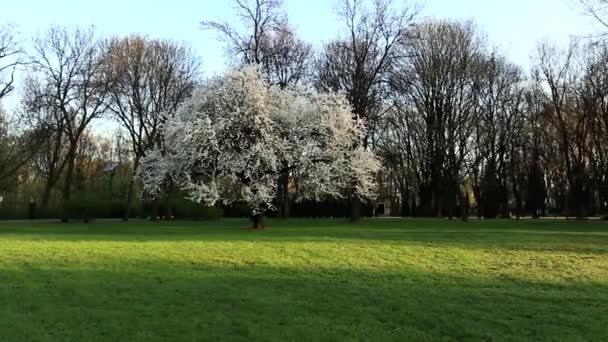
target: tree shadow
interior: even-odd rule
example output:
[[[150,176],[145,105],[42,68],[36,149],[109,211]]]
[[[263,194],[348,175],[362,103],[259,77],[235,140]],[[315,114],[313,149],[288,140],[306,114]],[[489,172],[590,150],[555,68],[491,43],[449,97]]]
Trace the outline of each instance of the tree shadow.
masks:
[[[226,219],[218,221],[190,221],[160,222],[138,221],[124,223],[99,221],[88,225],[74,223],[65,225],[53,223],[0,223],[0,236],[4,239],[12,239],[64,241],[124,241],[128,242],[177,241],[286,242],[326,242],[331,241],[376,243],[401,245],[442,246],[449,246],[467,249],[476,249],[520,251],[555,251],[594,254],[603,254],[607,253],[608,231],[604,225],[569,222],[543,221],[518,221],[508,220],[461,222],[455,221],[426,219],[406,220],[367,220],[354,226],[345,220],[268,220],[269,229],[262,232],[254,232],[248,229],[250,223],[244,219]]]
[[[185,340],[191,341],[210,340],[396,340],[602,340],[608,332],[605,319],[608,312],[608,288],[606,284],[590,283],[553,284],[500,279],[483,279],[437,273],[370,271],[335,268],[313,269],[278,268],[255,265],[248,267],[222,267],[193,263],[180,265],[156,263],[142,268],[118,271],[119,265],[96,265],[97,269],[76,269],[50,265],[40,268],[13,270],[4,269],[0,272],[3,315],[0,325],[0,334],[4,340],[67,341],[98,341],[119,340],[142,341]]]

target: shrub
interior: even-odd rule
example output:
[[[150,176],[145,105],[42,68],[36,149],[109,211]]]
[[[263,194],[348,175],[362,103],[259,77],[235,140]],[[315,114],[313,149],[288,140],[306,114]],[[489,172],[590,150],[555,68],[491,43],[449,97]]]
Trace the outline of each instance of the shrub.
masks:
[[[181,198],[171,201],[172,211],[175,218],[182,219],[207,220],[214,220],[222,218],[224,214],[223,210],[221,208],[213,207],[208,207],[191,201],[186,199]]]

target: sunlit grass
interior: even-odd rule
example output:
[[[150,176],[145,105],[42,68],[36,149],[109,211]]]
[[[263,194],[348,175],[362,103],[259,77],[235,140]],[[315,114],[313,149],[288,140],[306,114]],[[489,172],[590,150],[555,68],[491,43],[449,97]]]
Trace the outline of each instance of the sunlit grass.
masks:
[[[59,341],[266,340],[515,340],[603,340],[608,334],[608,225],[593,223],[514,221],[475,221],[467,223],[431,220],[370,220],[354,226],[343,221],[315,220],[269,221],[270,230],[258,232],[249,231],[245,220],[226,220],[218,222],[131,223],[53,224],[0,223],[0,334],[2,341]]]

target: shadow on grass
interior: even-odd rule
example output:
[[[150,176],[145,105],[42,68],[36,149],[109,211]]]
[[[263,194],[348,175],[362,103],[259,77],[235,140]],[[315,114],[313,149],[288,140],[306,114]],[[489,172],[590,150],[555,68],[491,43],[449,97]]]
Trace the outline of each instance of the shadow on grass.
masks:
[[[3,341],[76,341],[251,340],[441,340],[601,340],[607,336],[606,317],[608,313],[608,286],[591,283],[575,283],[568,285],[492,279],[479,279],[441,274],[408,272],[400,273],[329,269],[307,270],[253,266],[249,267],[220,267],[205,265],[185,264],[180,267],[159,263],[136,270],[110,270],[118,265],[96,270],[57,268],[18,270],[1,270],[0,275],[0,303],[4,312],[0,324],[0,335]]]
[[[454,246],[460,248],[483,249],[499,249],[515,251],[558,251],[580,253],[602,254],[608,251],[608,229],[605,225],[557,221],[518,221],[508,220],[460,222],[456,221],[426,219],[406,220],[367,220],[355,225],[349,223],[345,220],[269,220],[269,229],[262,232],[255,232],[248,229],[249,221],[242,219],[227,219],[219,221],[202,221],[198,222],[186,221],[164,222],[137,221],[129,222],[104,222],[100,221],[87,225],[75,223],[65,225],[57,223],[0,223],[0,239],[14,239],[63,241],[118,241],[137,242],[160,241],[214,241],[251,242],[255,241],[274,242],[359,241],[369,243]]]

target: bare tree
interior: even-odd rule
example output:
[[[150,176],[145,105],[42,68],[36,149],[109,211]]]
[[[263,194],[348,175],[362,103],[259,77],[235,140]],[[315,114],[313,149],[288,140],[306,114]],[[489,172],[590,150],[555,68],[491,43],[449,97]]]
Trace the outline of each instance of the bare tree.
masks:
[[[2,100],[13,91],[14,76],[16,69],[20,62],[21,49],[17,46],[15,32],[11,26],[0,26],[0,180],[4,180],[8,176],[14,173],[21,163],[15,163],[14,145],[9,140],[9,118],[2,105]]]
[[[233,0],[237,16],[243,25],[244,29],[240,30],[225,22],[209,21],[203,21],[201,25],[203,29],[216,31],[219,35],[219,40],[225,43],[226,51],[232,62],[235,66],[257,65],[268,78],[271,83],[285,87],[297,84],[304,80],[308,75],[312,58],[312,46],[298,37],[294,29],[290,25],[284,12],[282,0]]]
[[[29,130],[21,129],[21,118],[14,115],[10,115],[4,109],[2,101],[14,91],[15,74],[19,66],[24,65],[24,53],[18,40],[18,37],[13,26],[9,25],[0,25],[0,187],[4,187],[14,185],[15,181],[14,177],[19,170],[31,160],[38,145],[37,142],[38,137],[42,137],[44,133],[36,128]]]
[[[405,4],[397,10],[391,0],[375,0],[372,7],[368,8],[362,0],[340,0],[338,14],[346,25],[347,30],[346,35],[335,40],[325,45],[318,62],[318,86],[324,90],[345,92],[353,108],[353,117],[365,120],[368,125],[368,133],[361,143],[365,149],[369,147],[374,132],[373,128],[377,123],[381,99],[382,88],[386,83],[388,72],[400,57],[397,47],[406,39],[418,13],[418,6]],[[352,193],[352,204],[351,221],[359,221],[361,214],[361,200],[358,194]]]
[[[190,96],[199,78],[200,62],[187,45],[167,40],[157,40],[135,35],[130,37],[110,39],[106,47],[106,74],[111,85],[110,94],[107,99],[108,107],[127,135],[133,152],[133,174],[135,173],[141,160],[149,149],[162,146],[162,126],[175,112],[179,105]],[[127,220],[131,214],[131,205],[134,194],[134,178],[132,174],[126,193],[124,219]]]
[[[6,115],[0,107],[0,190],[13,189],[18,185],[20,176],[26,172],[28,164],[32,161],[40,147],[40,143],[45,139],[47,132],[41,127],[23,128],[23,122],[21,118],[13,119],[7,119]]]
[[[569,0],[575,2],[575,5],[580,6],[584,14],[590,16],[600,24],[606,28],[608,28],[608,0]]]
[[[62,176],[68,160],[67,155],[67,147],[69,144],[65,131],[65,120],[56,107],[45,105],[41,80],[37,79],[31,75],[26,78],[22,99],[21,98],[26,124],[30,127],[43,127],[47,133],[44,139],[40,141],[39,148],[32,162],[32,169],[38,178],[43,180],[43,188],[41,196],[40,208],[43,212],[48,208],[51,198],[52,193]]]
[[[398,112],[402,115],[415,141],[409,143],[408,149],[412,158],[410,168],[416,171],[417,177],[418,197],[426,215],[443,215],[445,208],[450,216],[457,202],[464,206],[466,194],[462,188],[466,179],[474,165],[469,161],[475,146],[472,140],[481,109],[480,101],[485,55],[485,41],[472,22],[458,22],[435,20],[429,20],[417,26],[408,39],[400,45],[401,55],[408,56],[395,65],[392,73],[391,86],[395,93]]]
[[[608,202],[608,47],[604,41],[600,43],[594,43],[585,48],[586,54],[584,58],[584,73],[582,77],[582,83],[579,91],[580,103],[580,109],[586,113],[589,126],[589,147],[588,151],[589,155],[590,170],[593,186],[597,193],[596,205],[602,210],[608,209],[605,204]]]
[[[53,26],[42,35],[34,39],[33,69],[42,84],[36,97],[38,106],[56,115],[67,140],[66,167],[62,196],[63,206],[62,221],[67,222],[78,144],[84,132],[94,119],[99,118],[106,110],[106,99],[109,93],[109,86],[104,75],[104,60],[103,49],[92,28],[85,29],[79,28],[69,29],[65,27]]]
[[[23,64],[23,51],[18,41],[17,35],[13,26],[9,25],[0,25],[0,101],[14,90],[15,73],[18,66]]]
[[[579,47],[575,41],[565,50],[561,50],[548,43],[541,43],[538,47],[536,65],[534,75],[538,87],[546,88],[545,95],[546,102],[549,106],[547,113],[547,121],[553,134],[547,135],[553,138],[559,149],[559,160],[567,182],[569,197],[568,208],[575,207],[575,214],[577,218],[581,219],[585,216],[587,187],[588,183],[588,135],[590,128],[587,111],[578,109],[577,88],[580,83],[579,79],[582,73],[577,62]]]
[[[309,80],[311,73],[313,57],[313,53],[311,44],[299,38],[293,28],[289,26],[288,22],[284,21],[272,35],[270,40],[269,53],[269,57],[262,65],[262,69],[268,76],[271,83],[276,84],[283,88],[296,85]]]
[[[233,2],[237,15],[245,27],[245,32],[240,32],[227,22],[207,21],[203,21],[201,25],[203,29],[216,30],[220,35],[220,40],[226,42],[226,51],[237,65],[264,65],[272,53],[269,48],[272,34],[278,30],[286,20],[285,14],[282,9],[282,0],[254,0],[253,2],[249,0],[234,0]]]
[[[483,216],[487,218],[496,218],[500,212],[505,217],[509,217],[509,195],[511,189],[515,192],[519,209],[521,208],[521,198],[518,187],[509,187],[518,183],[513,180],[517,177],[516,166],[518,159],[517,150],[521,148],[522,131],[525,119],[523,110],[524,98],[523,75],[521,70],[494,51],[483,63],[480,103],[481,107],[476,129],[476,153],[479,157],[479,166],[476,171],[481,172],[482,176],[478,185],[480,191],[476,191],[477,202],[482,204]]]

